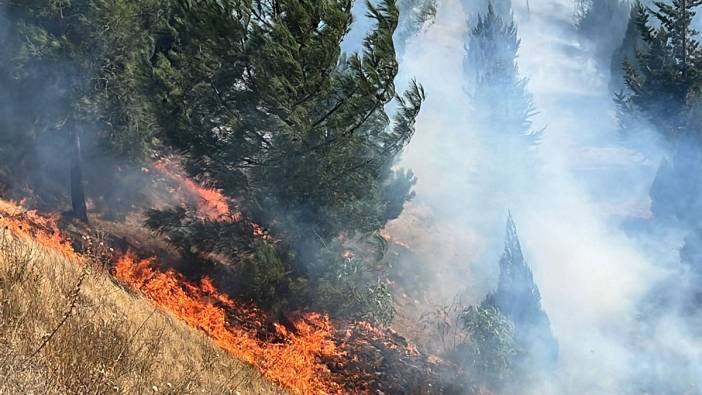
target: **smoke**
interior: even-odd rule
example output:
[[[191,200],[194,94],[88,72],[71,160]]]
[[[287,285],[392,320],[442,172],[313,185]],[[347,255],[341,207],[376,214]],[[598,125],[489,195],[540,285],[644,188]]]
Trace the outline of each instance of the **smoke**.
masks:
[[[685,274],[678,270],[681,236],[675,232],[640,232],[651,215],[648,193],[664,151],[657,141],[642,132],[635,145],[619,136],[616,110],[609,88],[609,63],[601,61],[593,38],[579,35],[574,22],[574,5],[568,0],[516,1],[512,6],[521,44],[518,61],[538,112],[533,123],[546,129],[536,150],[533,168],[514,167],[510,151],[494,145],[477,127],[470,116],[471,100],[466,93],[467,82],[462,67],[468,23],[477,6],[464,7],[460,0],[441,0],[435,24],[409,41],[401,66],[404,77],[415,77],[426,87],[428,99],[417,125],[417,134],[404,155],[402,164],[418,174],[417,199],[390,228],[391,233],[412,245],[423,264],[443,273],[434,277],[438,299],[462,292],[474,304],[494,288],[507,208],[513,212],[527,258],[542,295],[542,302],[560,344],[559,366],[553,377],[535,388],[530,393],[616,394],[638,393],[654,389],[654,393],[675,393],[682,388],[692,394],[699,390],[701,340],[691,335],[686,320],[675,311],[641,320],[643,304],[664,282],[681,284]],[[604,27],[597,40],[621,40],[624,29],[615,26],[617,34]],[[486,161],[501,171],[484,171]],[[663,352],[666,362],[655,360]]]

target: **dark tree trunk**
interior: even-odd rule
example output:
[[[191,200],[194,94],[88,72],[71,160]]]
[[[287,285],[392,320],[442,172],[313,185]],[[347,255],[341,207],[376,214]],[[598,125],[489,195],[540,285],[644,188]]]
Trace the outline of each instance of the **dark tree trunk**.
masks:
[[[81,155],[80,136],[78,131],[74,129],[71,133],[71,156],[70,177],[71,199],[74,218],[86,223],[88,222],[87,210],[86,206],[82,172]]]

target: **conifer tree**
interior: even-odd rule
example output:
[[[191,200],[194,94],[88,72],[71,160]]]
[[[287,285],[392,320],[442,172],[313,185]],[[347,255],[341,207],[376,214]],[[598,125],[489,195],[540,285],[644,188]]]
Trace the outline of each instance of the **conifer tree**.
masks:
[[[466,137],[478,142],[482,148],[478,154],[484,155],[470,171],[471,182],[483,198],[484,209],[499,215],[520,196],[529,192],[531,183],[526,181],[537,174],[536,146],[540,139],[541,131],[533,128],[534,105],[527,84],[527,79],[520,75],[517,60],[520,43],[515,25],[512,21],[511,11],[502,11],[503,16],[489,3],[485,13],[475,17],[475,24],[471,25],[466,39],[464,63],[465,89],[470,101],[469,113],[471,121],[466,128]],[[493,160],[497,156],[509,159],[501,161]],[[510,10],[509,1],[502,7]]]
[[[702,85],[702,52],[697,32],[692,26],[695,10],[702,2],[698,0],[673,0],[670,4],[655,1],[653,10],[638,4],[635,8],[634,22],[640,35],[641,45],[632,61],[625,64],[625,81],[629,92],[617,97],[624,117],[641,117],[653,125],[668,144],[668,152],[659,169],[651,189],[652,211],[656,220],[679,225],[698,227],[700,222],[699,209],[702,205],[702,195],[699,190],[696,175],[702,171],[702,156],[700,134],[699,102]]]
[[[217,1],[179,2],[174,12],[170,46],[155,53],[155,80],[164,141],[186,155],[190,175],[207,179],[230,196],[235,196],[248,216],[284,242],[289,275],[308,278],[306,294],[319,296],[315,304],[332,313],[365,317],[368,309],[383,308],[386,321],[389,293],[375,273],[360,269],[366,261],[343,259],[339,237],[370,237],[389,220],[398,216],[404,203],[412,196],[413,173],[395,170],[395,159],[414,134],[414,123],[425,95],[420,85],[412,83],[405,94],[397,94],[394,81],[399,69],[393,39],[399,16],[394,0],[367,2],[368,16],[375,24],[364,40],[361,53],[342,56],[340,44],[351,24],[351,0],[301,1],[297,0],[253,1],[253,7],[244,7],[236,0]],[[394,101],[398,106],[393,120],[385,111],[385,106]],[[175,226],[192,221],[171,221]]]
[[[27,2],[10,1],[4,4],[5,38],[0,45],[0,107],[9,112],[0,117],[2,164],[10,168],[12,173],[20,174],[35,192],[40,194],[58,180],[69,179],[68,193],[75,218],[87,221],[85,184],[89,184],[84,160],[103,157],[107,152],[134,157],[145,157],[156,129],[148,100],[144,98],[143,85],[145,66],[152,48],[149,30],[158,25],[160,5],[155,1],[105,0],[68,2],[48,0]],[[57,177],[57,171],[65,169],[68,177]],[[7,153],[4,147],[13,147]],[[51,177],[42,174],[51,171]]]
[[[514,339],[516,346],[524,352],[522,363],[536,363],[548,369],[554,367],[558,357],[558,344],[551,332],[550,322],[541,305],[541,297],[537,286],[534,281],[532,272],[524,259],[513,218],[509,215],[506,230],[505,249],[499,263],[500,271],[497,289],[486,297],[483,303],[483,307],[494,307],[514,324]]]
[[[625,70],[624,69],[626,64],[634,68],[638,67],[636,60],[637,51],[644,46],[637,22],[638,16],[643,11],[643,5],[638,2],[629,7],[629,15],[622,41],[619,46],[613,53],[611,67],[611,73],[610,90],[616,94],[624,90],[626,86],[624,79]]]
[[[635,62],[641,67],[635,67],[629,63],[625,65],[625,82],[631,94],[619,98],[655,125],[666,138],[673,142],[680,137],[686,137],[693,133],[690,129],[690,112],[696,104],[702,84],[702,50],[692,23],[695,13],[695,8],[702,4],[702,0],[674,0],[669,4],[659,1],[654,3],[655,9],[650,9],[639,5],[635,7],[635,22],[643,43],[643,48],[637,52]],[[654,28],[653,17],[659,26]]]
[[[631,8],[628,0],[583,0],[578,1],[576,15],[576,27],[582,38],[586,39],[585,44],[589,46],[593,49],[597,60],[601,62],[606,62],[608,67],[612,56],[625,33],[627,26],[626,22]],[[621,59],[618,66],[619,71],[621,68]]]
[[[340,231],[367,231],[379,228],[385,220],[382,208],[391,202],[382,201],[384,184],[391,179],[393,159],[412,137],[414,121],[425,93],[414,83],[402,98],[397,97],[394,81],[398,68],[392,36],[398,24],[398,12],[393,0],[385,0],[376,5],[368,4],[369,16],[376,26],[366,37],[362,54],[341,57],[340,43],[351,24],[351,0],[328,0],[313,3],[280,0],[272,7],[262,0],[259,6],[243,9],[235,1],[191,3],[185,1],[179,10],[172,48],[157,55],[157,67],[161,96],[161,120],[167,126],[164,138],[191,158],[189,169],[194,176],[207,175],[217,186],[233,196],[245,198],[256,221],[273,229],[284,229],[288,235],[317,234],[323,238],[336,237]],[[391,121],[383,108],[395,98],[400,107],[397,116]]]
[[[509,13],[508,19],[498,14],[490,3],[486,14],[477,16],[477,22],[470,32],[466,45],[466,55],[463,68],[469,78],[467,88],[472,99],[473,107],[472,112],[479,127],[490,130],[498,136],[509,136],[510,140],[517,140],[521,143],[534,144],[538,139],[538,132],[532,131],[532,118],[535,113],[532,97],[527,88],[527,79],[519,75],[517,58],[520,42],[517,36],[517,29]]]
[[[408,40],[412,38],[413,36],[433,23],[436,17],[438,4],[438,0],[397,0],[397,6],[400,14],[397,31],[395,34],[395,39],[398,49],[398,53],[401,57],[405,49]]]

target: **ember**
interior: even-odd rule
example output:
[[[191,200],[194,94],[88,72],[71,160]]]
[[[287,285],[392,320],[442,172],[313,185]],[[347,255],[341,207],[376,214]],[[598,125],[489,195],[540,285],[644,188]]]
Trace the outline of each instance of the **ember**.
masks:
[[[337,355],[347,355],[342,360],[326,361],[330,366],[334,366],[333,372],[339,382],[344,383],[346,390],[355,393],[394,394],[417,394],[454,393],[444,387],[441,375],[443,371],[455,368],[438,359],[419,353],[416,347],[391,329],[377,327],[365,322],[350,323],[335,331],[334,339],[340,351]]]

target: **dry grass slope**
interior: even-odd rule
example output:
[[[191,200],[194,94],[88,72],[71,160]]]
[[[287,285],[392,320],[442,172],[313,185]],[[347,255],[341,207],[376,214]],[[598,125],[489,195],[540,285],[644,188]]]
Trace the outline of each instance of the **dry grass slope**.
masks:
[[[163,394],[280,394],[285,393],[268,382],[253,368],[234,359],[217,348],[202,334],[157,309],[144,298],[131,294],[112,281],[107,273],[84,262],[77,263],[26,240],[19,240],[0,228],[0,394]]]

